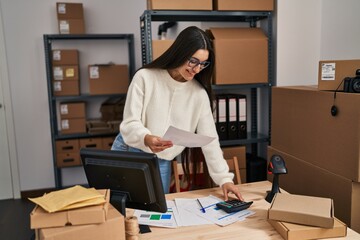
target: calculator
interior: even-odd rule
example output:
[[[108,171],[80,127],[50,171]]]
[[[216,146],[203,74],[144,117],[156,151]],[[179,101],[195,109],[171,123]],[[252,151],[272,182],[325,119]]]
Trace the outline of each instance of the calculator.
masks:
[[[238,212],[239,211],[249,208],[253,201],[249,202],[245,202],[237,199],[232,199],[234,200],[230,200],[217,203],[216,206],[221,209],[228,213]]]

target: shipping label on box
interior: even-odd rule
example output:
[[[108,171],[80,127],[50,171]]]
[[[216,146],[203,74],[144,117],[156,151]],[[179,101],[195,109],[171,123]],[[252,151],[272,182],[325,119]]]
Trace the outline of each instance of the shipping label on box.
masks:
[[[356,70],[360,68],[360,59],[355,59],[351,60],[325,60],[319,62],[318,77],[318,90],[333,90],[344,91],[344,78],[349,77],[356,77]]]
[[[62,81],[54,81],[53,84],[54,96],[76,96],[80,94],[79,80],[70,80],[64,81],[60,80]]]
[[[109,204],[110,194],[110,189],[104,190],[97,190],[103,195],[107,203],[94,206],[85,207],[71,210],[57,212],[51,213],[46,212],[44,209],[37,205],[30,214],[30,228],[33,229],[45,228],[58,227],[62,227],[74,225],[79,225],[100,223],[104,223],[107,219],[107,215],[110,203]]]
[[[60,117],[63,119],[82,118],[86,118],[85,109],[85,102],[79,102],[77,103],[61,103],[60,106]]]
[[[126,93],[128,88],[129,82],[129,71],[127,65],[105,64],[103,65],[89,65],[88,69],[89,73],[89,87],[91,95],[106,94],[121,94]]]
[[[52,61],[53,65],[79,65],[79,57],[78,50],[74,49],[55,49],[57,50],[52,50]]]
[[[56,8],[57,6],[57,18],[60,19],[82,19],[84,18],[83,9],[83,4],[81,3],[68,3],[58,2]]]

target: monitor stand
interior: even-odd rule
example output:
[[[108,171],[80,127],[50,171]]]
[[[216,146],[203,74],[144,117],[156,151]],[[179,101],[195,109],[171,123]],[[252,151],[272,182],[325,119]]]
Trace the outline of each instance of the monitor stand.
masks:
[[[128,197],[128,196],[126,193],[112,190],[111,193],[110,202],[125,218],[126,216],[126,201]],[[150,227],[147,225],[145,225],[139,224],[140,234],[151,232]]]

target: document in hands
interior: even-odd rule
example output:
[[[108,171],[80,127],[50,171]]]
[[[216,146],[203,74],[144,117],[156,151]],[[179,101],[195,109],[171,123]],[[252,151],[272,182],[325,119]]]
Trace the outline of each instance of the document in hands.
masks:
[[[200,147],[204,146],[208,144],[216,138],[197,134],[179,129],[172,126],[170,126],[162,138],[162,139],[167,140],[171,140],[174,145],[178,145],[186,147]]]

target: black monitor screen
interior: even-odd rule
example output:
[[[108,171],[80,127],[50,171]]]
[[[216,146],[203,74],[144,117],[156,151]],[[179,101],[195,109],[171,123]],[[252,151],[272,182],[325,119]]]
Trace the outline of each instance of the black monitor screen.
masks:
[[[161,180],[157,156],[155,154],[120,151],[103,150],[95,149],[88,149],[84,148],[80,150],[81,158],[89,186],[98,189],[110,189],[111,195],[111,203],[121,212],[125,215],[125,203],[127,208],[139,209],[144,210],[160,212],[166,212],[167,209],[166,202]]]

